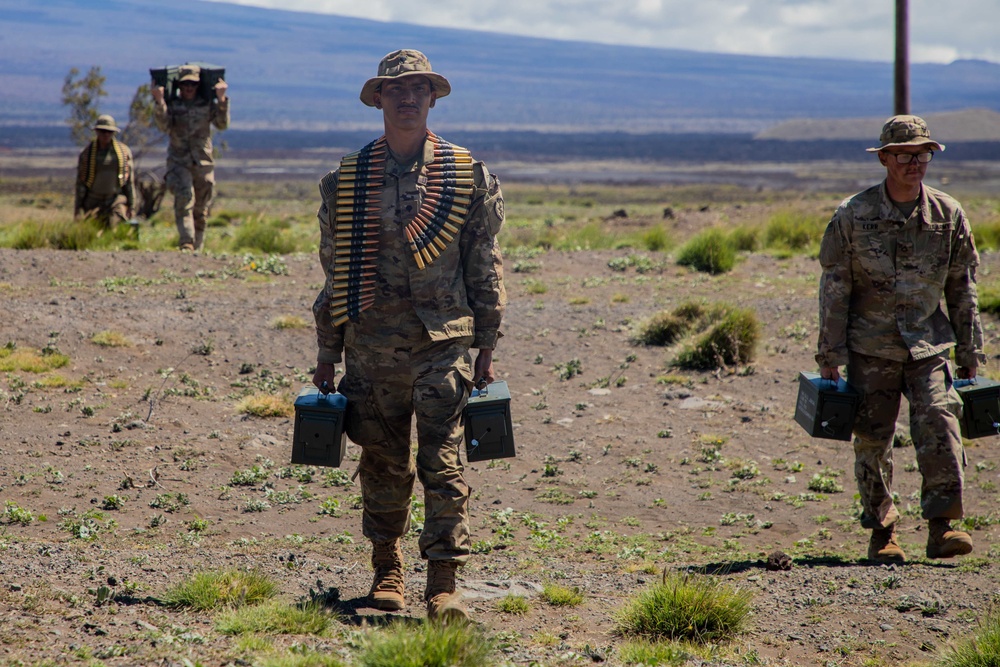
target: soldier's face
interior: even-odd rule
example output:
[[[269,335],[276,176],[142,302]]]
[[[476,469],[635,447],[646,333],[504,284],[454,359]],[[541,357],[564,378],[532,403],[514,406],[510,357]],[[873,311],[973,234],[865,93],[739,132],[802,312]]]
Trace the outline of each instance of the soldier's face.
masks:
[[[180,95],[183,100],[193,100],[196,94],[198,86],[198,82],[188,81],[180,83]]]
[[[387,125],[401,129],[419,128],[425,126],[429,110],[433,107],[437,96],[428,77],[417,75],[386,81],[382,84],[380,90],[373,95],[375,106],[383,111],[385,121]]]
[[[99,148],[103,149],[107,148],[110,144],[114,134],[114,132],[107,130],[97,130],[96,135],[97,143]]]
[[[906,153],[913,155],[929,152],[929,147],[925,145],[917,146],[896,147],[878,152],[880,162],[887,168],[887,178],[893,183],[901,188],[911,189],[920,185],[927,171],[928,163],[923,163],[916,159],[912,159],[906,164],[900,164],[894,155]]]

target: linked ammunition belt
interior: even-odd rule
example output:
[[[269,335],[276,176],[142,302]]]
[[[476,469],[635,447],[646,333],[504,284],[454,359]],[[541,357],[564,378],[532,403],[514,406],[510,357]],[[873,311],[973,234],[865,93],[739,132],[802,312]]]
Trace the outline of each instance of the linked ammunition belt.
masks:
[[[96,178],[97,159],[98,149],[97,141],[95,140],[90,143],[86,161],[85,178],[84,183],[88,189],[92,187]],[[118,172],[117,177],[119,186],[124,185],[127,167],[125,158],[121,143],[113,138],[111,144],[117,159]]]
[[[334,326],[356,319],[360,313],[371,306],[375,298],[375,268],[379,247],[381,191],[384,180],[387,147],[384,135],[356,152],[343,157],[340,167],[334,223],[334,242],[333,283],[330,306]],[[418,268],[422,270],[432,263],[459,233],[470,207],[474,190],[473,161],[468,150],[450,144],[428,131],[428,140],[434,144],[434,161],[425,167],[427,175],[426,192],[420,209],[403,230]]]

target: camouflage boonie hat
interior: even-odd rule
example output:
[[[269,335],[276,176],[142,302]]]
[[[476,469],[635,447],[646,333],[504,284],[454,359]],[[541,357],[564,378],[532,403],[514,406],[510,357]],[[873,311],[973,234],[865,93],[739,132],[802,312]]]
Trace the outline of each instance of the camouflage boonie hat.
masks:
[[[373,95],[379,88],[383,81],[406,76],[419,75],[427,77],[431,82],[437,98],[447,96],[451,91],[451,86],[446,78],[432,71],[430,62],[426,56],[419,51],[407,49],[392,52],[383,57],[378,66],[377,76],[368,80],[364,85],[360,95],[361,102],[370,107],[375,107]]]
[[[200,82],[200,67],[196,65],[185,65],[180,67],[179,72],[180,76],[178,80],[181,84],[186,81]]]
[[[99,116],[93,130],[101,130],[110,131],[116,133],[121,130],[116,125],[113,116],[106,114]]]
[[[883,126],[879,139],[881,146],[865,149],[869,152],[878,152],[886,148],[898,146],[912,146],[929,145],[935,150],[945,151],[944,145],[930,139],[929,131],[926,123],[922,118],[912,115],[896,115],[888,119]]]

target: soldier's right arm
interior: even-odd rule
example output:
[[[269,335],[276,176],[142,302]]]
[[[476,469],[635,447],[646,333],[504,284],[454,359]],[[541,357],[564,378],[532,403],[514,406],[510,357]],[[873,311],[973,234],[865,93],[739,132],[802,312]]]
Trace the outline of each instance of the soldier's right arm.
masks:
[[[170,124],[168,109],[166,101],[161,95],[159,100],[154,102],[154,121],[158,129],[163,132],[169,132]]]
[[[336,204],[335,199],[338,178],[336,172],[331,172],[320,183],[321,205],[317,214],[321,233],[319,255],[325,278],[325,283],[312,306],[316,326],[318,349],[317,361],[321,364],[332,364],[342,361],[344,342],[344,325],[334,326],[330,310],[330,298],[333,282],[334,240],[333,218]]]
[[[86,197],[88,189],[85,182],[86,177],[85,173],[87,162],[87,155],[90,149],[89,144],[79,155],[78,159],[77,174],[75,185],[74,206],[74,218],[78,217],[82,211],[83,203]]]
[[[851,213],[848,207],[842,203],[829,223],[822,241],[819,258],[822,269],[819,293],[819,321],[818,350],[815,358],[820,368],[835,368],[846,364],[848,359],[847,334],[852,286],[852,248],[847,234]]]

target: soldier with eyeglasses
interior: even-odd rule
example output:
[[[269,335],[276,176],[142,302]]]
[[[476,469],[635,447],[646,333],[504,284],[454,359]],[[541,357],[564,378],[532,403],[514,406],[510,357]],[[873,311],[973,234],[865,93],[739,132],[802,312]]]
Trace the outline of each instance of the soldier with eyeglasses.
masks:
[[[821,244],[820,315],[817,361],[823,378],[837,380],[844,364],[848,380],[863,396],[854,427],[855,473],[862,504],[861,526],[872,531],[867,556],[878,563],[903,563],[906,558],[897,533],[899,513],[892,499],[893,468],[892,447],[901,394],[909,400],[911,429],[920,474],[922,516],[928,523],[926,550],[927,558],[949,558],[973,551],[971,536],[951,527],[951,521],[963,518],[964,453],[959,424],[961,401],[953,386],[953,378],[974,378],[985,359],[976,285],[979,258],[966,214],[956,199],[923,183],[930,160],[946,146],[931,139],[926,121],[914,115],[897,115],[884,122],[879,146],[871,148],[887,171],[884,181],[844,201],[832,217]],[[954,350],[957,371],[953,374],[949,359]]]

